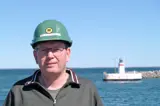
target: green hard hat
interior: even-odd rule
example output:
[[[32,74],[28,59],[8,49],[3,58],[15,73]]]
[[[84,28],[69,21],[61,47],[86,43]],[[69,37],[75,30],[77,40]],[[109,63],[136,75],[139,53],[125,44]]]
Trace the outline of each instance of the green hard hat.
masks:
[[[67,43],[68,43],[69,47],[72,45],[72,41],[68,34],[67,30],[64,25],[60,22],[56,20],[46,20],[44,21],[37,26],[35,30],[33,39],[31,45],[34,48],[37,43],[47,41],[57,40],[58,41],[63,41]]]

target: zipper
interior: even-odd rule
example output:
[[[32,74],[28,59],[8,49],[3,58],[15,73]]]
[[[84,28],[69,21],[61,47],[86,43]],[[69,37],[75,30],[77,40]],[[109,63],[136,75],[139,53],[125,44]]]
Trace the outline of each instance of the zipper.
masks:
[[[52,97],[48,91],[42,86],[41,85],[40,83],[36,82],[35,82],[31,84],[36,84],[41,87],[41,89],[45,92],[45,96],[46,94],[49,98],[50,99],[53,101],[53,106],[55,106],[55,105],[57,102],[57,98],[59,94],[62,90],[64,88],[70,84],[67,82],[62,86],[62,89],[61,87],[55,98],[52,98]]]
[[[52,97],[48,91],[46,91],[46,89],[38,83],[36,82],[32,83],[35,84],[36,84],[41,87],[41,90],[42,88],[45,93],[45,96],[46,94],[49,98],[50,99],[52,100],[55,105],[56,103],[56,99],[52,98]]]
[[[53,103],[56,104],[56,100],[55,98]]]
[[[60,92],[64,87],[60,88],[60,89],[57,94],[55,98],[53,100],[55,105],[57,101],[57,96],[58,96]]]
[[[57,102],[57,98],[59,94],[62,90],[63,89],[70,84],[68,83],[67,83],[63,85],[62,88],[61,87],[57,94],[55,98],[53,99],[54,103],[54,106]]]
[[[46,91],[46,89],[38,83],[35,84],[39,85],[46,93],[46,95],[50,96],[49,97],[53,102],[53,106],[55,106],[55,105],[57,102],[57,98],[59,94],[62,90],[64,88],[70,84],[68,83],[64,84],[62,87],[62,89],[61,87],[57,94],[55,98],[52,98],[52,97],[48,91]]]

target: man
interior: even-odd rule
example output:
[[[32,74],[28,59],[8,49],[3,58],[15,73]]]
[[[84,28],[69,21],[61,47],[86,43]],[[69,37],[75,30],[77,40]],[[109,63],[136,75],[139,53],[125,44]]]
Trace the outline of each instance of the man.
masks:
[[[40,69],[36,70],[33,75],[30,76],[15,83],[9,92],[6,99],[4,103],[4,106],[103,106],[102,102],[100,98],[95,85],[90,81],[86,79],[78,77],[72,70],[66,68],[66,63],[69,61],[71,52],[72,41],[68,35],[68,33],[65,27],[61,22],[54,20],[45,20],[37,26],[35,30],[34,37],[31,44],[34,50],[33,52],[35,59],[35,60],[38,65]]]

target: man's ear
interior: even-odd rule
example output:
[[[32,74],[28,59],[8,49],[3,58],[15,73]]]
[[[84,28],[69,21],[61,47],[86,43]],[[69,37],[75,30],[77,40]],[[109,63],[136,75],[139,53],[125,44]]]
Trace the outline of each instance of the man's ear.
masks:
[[[71,51],[70,47],[69,49],[68,47],[66,53],[67,51],[67,53],[66,57],[67,55],[66,60],[67,63],[70,59]]]
[[[33,53],[36,63],[37,64],[38,64],[37,55],[37,53],[34,49]]]

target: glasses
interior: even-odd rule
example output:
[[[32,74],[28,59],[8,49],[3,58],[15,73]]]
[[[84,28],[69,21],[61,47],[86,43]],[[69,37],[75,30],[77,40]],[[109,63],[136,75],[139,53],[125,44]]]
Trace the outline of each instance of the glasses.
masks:
[[[44,55],[47,55],[50,51],[55,55],[53,56],[57,56],[61,55],[63,50],[67,48],[38,48],[35,50],[37,50]]]

